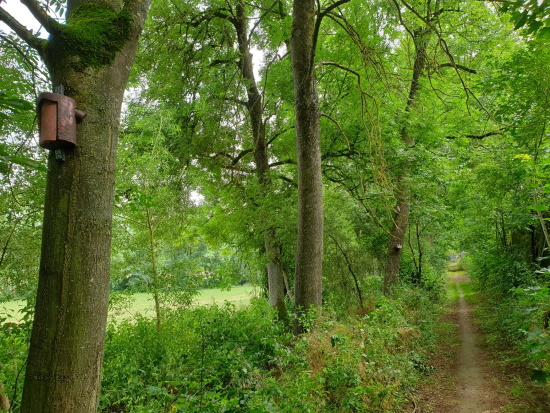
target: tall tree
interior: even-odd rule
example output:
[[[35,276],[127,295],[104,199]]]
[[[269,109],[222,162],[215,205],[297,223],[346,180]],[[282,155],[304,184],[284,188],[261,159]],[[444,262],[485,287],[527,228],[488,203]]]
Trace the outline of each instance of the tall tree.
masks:
[[[41,39],[0,7],[0,19],[40,54],[48,69],[53,85],[63,85],[65,93],[76,101],[78,108],[88,115],[77,128],[78,146],[67,153],[65,162],[57,162],[53,154],[49,155],[42,242],[42,251],[34,322],[26,371],[21,412],[96,412],[99,393],[108,304],[111,226],[111,214],[113,202],[117,137],[123,93],[135,55],[137,44],[150,4],[150,0],[121,2],[114,0],[101,1],[73,0],[58,4],[66,7],[66,24],[60,23],[46,12],[48,5],[32,0],[23,0],[24,4],[50,35],[48,40]]]
[[[246,85],[247,101],[244,103],[247,109],[251,124],[254,149],[253,153],[256,166],[256,172],[261,189],[261,197],[265,199],[270,190],[271,184],[270,169],[268,151],[268,144],[266,138],[266,129],[263,117],[263,99],[257,84],[254,73],[252,55],[250,48],[246,10],[244,0],[239,0],[236,9],[236,15],[229,19],[234,25],[237,35],[237,40],[240,53],[239,68]],[[281,260],[281,247],[274,228],[269,224],[267,217],[262,218],[264,230],[264,244],[265,252],[268,262],[267,266],[269,298],[270,304],[277,309],[279,318],[284,321],[288,320],[284,298],[284,272]]]
[[[283,214],[274,199],[280,195],[281,186],[275,175],[285,164],[294,163],[287,154],[277,153],[277,145],[291,125],[282,124],[283,112],[280,107],[287,98],[281,98],[282,90],[272,88],[268,81],[276,78],[276,66],[290,61],[276,52],[289,37],[282,3],[271,2],[264,8],[254,5],[263,10],[259,16],[246,1],[238,1],[235,6],[211,2],[204,3],[205,10],[173,11],[157,3],[151,12],[158,17],[146,28],[145,39],[156,43],[153,55],[145,48],[143,57],[146,64],[150,55],[154,60],[149,74],[149,95],[158,96],[158,89],[171,85],[178,93],[162,93],[162,99],[176,109],[174,123],[182,122],[180,136],[175,137],[172,144],[174,153],[186,152],[187,157],[197,159],[184,165],[188,171],[200,165],[201,189],[209,200],[206,174],[215,182],[213,195],[220,199],[215,203],[228,214],[222,198],[238,199],[238,215],[247,222],[244,233],[253,243],[255,253],[261,241],[261,258],[267,269],[267,281],[270,303],[277,308],[280,319],[288,319],[284,298],[285,290],[285,276],[280,229]],[[181,77],[182,69],[173,59],[174,49],[200,63],[192,70],[191,66],[185,68],[186,75]],[[258,61],[252,53],[253,48],[260,48],[267,62],[259,77],[254,68]],[[231,228],[226,214],[223,219],[225,229]],[[150,87],[161,78],[163,83],[161,87]],[[195,147],[188,151],[180,150],[186,145]],[[159,64],[158,59],[167,60],[166,64]],[[186,139],[185,133],[192,135],[193,139]],[[189,96],[182,103],[181,95]],[[160,30],[163,34],[162,40],[158,40]],[[213,133],[217,139],[210,139]],[[199,113],[200,108],[208,109]]]
[[[297,317],[294,326],[295,335],[301,333],[303,329],[299,316],[309,309],[322,306],[322,267],[323,245],[323,209],[320,138],[319,121],[320,115],[315,76],[315,51],[322,15],[317,11],[315,0],[294,0],[291,39],[291,56],[295,98],[298,183],[298,231],[294,286],[296,313]]]
[[[394,214],[392,227],[390,232],[390,236],[384,274],[384,292],[387,294],[396,281],[399,271],[402,252],[409,219],[410,209],[410,182],[411,164],[409,160],[405,160],[396,179],[396,203],[394,209]],[[414,107],[417,100],[420,89],[420,78],[426,68],[427,57],[426,53],[430,29],[426,27],[420,27],[410,31],[414,45],[414,59],[412,73],[407,101],[405,107],[405,113],[409,114]],[[406,120],[405,125],[401,128],[400,137],[404,144],[411,148],[414,144],[414,139],[406,125]]]
[[[453,4],[440,0],[433,2],[429,0],[413,6],[404,0],[400,2],[396,0],[394,2],[399,21],[410,37],[412,44],[411,75],[399,133],[401,143],[407,152],[406,158],[398,165],[399,169],[395,177],[395,203],[384,273],[384,291],[387,295],[396,282],[400,269],[401,258],[406,236],[411,208],[412,186],[413,159],[416,155],[412,151],[422,135],[412,126],[413,119],[421,113],[421,108],[417,107],[421,96],[422,80],[427,78],[430,61],[428,54],[435,56],[434,60],[446,59],[448,63],[441,63],[436,66],[436,70],[440,72],[442,67],[451,67],[457,72],[463,70],[472,73],[476,72],[456,62],[449,49],[448,43],[442,38],[441,19],[443,14],[454,11]],[[427,51],[430,42],[433,37],[438,38],[433,51]],[[411,15],[412,20],[408,20],[404,13]]]

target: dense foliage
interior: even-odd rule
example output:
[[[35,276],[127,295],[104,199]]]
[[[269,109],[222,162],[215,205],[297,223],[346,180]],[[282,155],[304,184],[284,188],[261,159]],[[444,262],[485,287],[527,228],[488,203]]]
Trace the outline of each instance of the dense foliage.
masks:
[[[444,293],[442,277],[450,255],[460,254],[480,293],[483,325],[494,339],[514,343],[540,383],[550,378],[550,148],[549,133],[550,59],[546,2],[512,2],[500,10],[479,1],[443,0],[344,2],[319,4],[314,77],[319,96],[324,208],[323,309],[303,320],[308,329],[300,338],[289,335],[287,321],[269,306],[268,268],[275,263],[283,276],[283,304],[292,314],[299,210],[294,99],[290,62],[291,4],[287,1],[237,2],[239,6],[215,0],[188,2],[156,0],[145,28],[126,99],[118,148],[110,286],[113,301],[124,306],[124,294],[146,292],[155,297],[156,323],[144,315],[127,321],[111,318],[108,326],[101,403],[102,412],[200,411],[225,412],[266,412],[400,411],[420,376],[429,372],[425,356],[434,339],[432,329]],[[33,52],[13,35],[0,32],[0,302],[21,299],[29,300],[21,323],[0,315],[0,379],[18,411],[39,263],[46,156],[36,148],[36,121],[31,103],[50,80]],[[248,307],[191,305],[199,289],[253,283],[263,292]],[[398,281],[394,289],[382,293],[389,257],[398,250]],[[395,246],[397,221],[406,209],[401,240]],[[110,61],[119,49],[118,45],[93,58]],[[109,11],[113,25],[121,18],[125,35],[128,16]],[[267,164],[261,164],[257,147],[264,146]],[[245,58],[250,59],[255,73],[244,71]]]

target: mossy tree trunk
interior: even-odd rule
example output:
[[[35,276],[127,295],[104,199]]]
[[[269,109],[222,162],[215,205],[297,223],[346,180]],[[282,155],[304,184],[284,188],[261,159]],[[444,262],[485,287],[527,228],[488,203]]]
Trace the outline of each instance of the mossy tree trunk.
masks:
[[[109,295],[111,220],[114,191],[117,138],[123,94],[136,51],[138,39],[151,1],[132,0],[125,2],[104,0],[99,3],[84,1],[67,1],[67,24],[61,24],[50,18],[35,0],[23,0],[25,4],[50,34],[49,41],[39,39],[4,11],[0,10],[0,18],[24,40],[38,50],[47,66],[54,86],[64,85],[64,93],[75,100],[78,108],[88,114],[77,129],[77,148],[66,151],[66,162],[57,163],[52,152],[49,156],[43,228],[42,247],[35,315],[27,363],[21,409],[21,413],[96,413],[100,387]]]

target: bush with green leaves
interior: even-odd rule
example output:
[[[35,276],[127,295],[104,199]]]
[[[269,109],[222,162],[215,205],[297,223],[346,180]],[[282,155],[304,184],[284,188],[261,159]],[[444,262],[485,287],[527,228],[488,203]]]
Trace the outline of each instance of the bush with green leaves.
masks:
[[[548,326],[550,318],[550,282],[547,269],[534,270],[527,265],[519,254],[509,251],[488,249],[474,253],[467,260],[468,269],[477,282],[477,288],[483,293],[484,297],[479,306],[479,316],[482,326],[486,332],[488,341],[500,344],[508,343],[521,354],[519,358],[527,361],[533,370],[533,378],[541,382],[546,382],[550,377],[550,330]]]
[[[19,408],[19,397],[21,396],[23,385],[23,372],[26,361],[30,334],[32,326],[32,306],[28,305],[17,314],[14,312],[6,312],[4,316],[0,316],[0,384],[4,386],[4,390],[11,403],[12,411],[16,412]]]
[[[159,331],[153,321],[142,317],[125,321],[114,321],[108,328],[100,409],[105,412],[296,412],[360,412],[399,411],[420,376],[431,370],[425,363],[425,354],[433,339],[431,328],[437,317],[437,307],[424,292],[403,288],[396,299],[389,300],[380,295],[368,298],[373,304],[367,315],[342,319],[328,310],[311,318],[308,332],[297,338],[288,333],[282,324],[275,322],[275,313],[264,299],[253,299],[250,306],[240,309],[231,304],[175,310],[168,314]]]
[[[497,296],[502,297],[509,296],[512,290],[518,287],[531,285],[534,281],[533,274],[533,270],[524,260],[522,255],[511,248],[507,249],[492,247],[488,246],[477,250],[468,257],[467,266],[470,275],[478,282],[481,289],[490,296]]]

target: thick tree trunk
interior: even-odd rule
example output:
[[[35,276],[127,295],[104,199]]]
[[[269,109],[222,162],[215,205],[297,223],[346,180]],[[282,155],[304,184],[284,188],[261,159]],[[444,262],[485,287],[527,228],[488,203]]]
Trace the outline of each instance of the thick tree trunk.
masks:
[[[299,334],[304,330],[299,318],[309,308],[322,306],[322,266],[323,244],[323,210],[319,120],[320,116],[314,69],[314,40],[316,9],[314,0],[294,0],[291,43],[291,52],[295,99],[298,178],[298,231],[295,278],[295,292],[296,320],[294,326],[294,334]]]
[[[125,3],[133,19],[129,39],[109,64],[88,66],[81,55],[67,56],[67,45],[53,35],[43,56],[55,85],[63,85],[66,94],[76,100],[77,108],[86,112],[87,116],[77,129],[77,148],[66,152],[66,162],[57,163],[52,152],[49,157],[43,229],[42,250],[35,315],[28,356],[21,409],[21,413],[96,413],[99,396],[108,304],[110,267],[111,216],[114,191],[117,137],[123,94],[149,4],[148,0]],[[73,10],[81,3],[69,3],[69,10]]]
[[[261,188],[260,192],[262,201],[266,199],[271,189],[272,183],[269,173],[269,161],[265,125],[263,121],[263,100],[257,85],[253,69],[253,65],[248,36],[247,22],[244,1],[240,0],[237,6],[237,15],[233,20],[233,24],[236,30],[241,58],[239,63],[242,77],[245,80],[248,100],[246,104],[252,128],[254,147],[253,153],[256,166],[256,171]],[[269,298],[270,305],[276,308],[279,319],[287,323],[288,317],[284,300],[284,274],[280,257],[280,245],[274,229],[270,224],[268,217],[263,217],[265,254],[268,261],[267,267]]]
[[[400,173],[397,177],[396,188],[396,204],[394,208],[394,214],[393,221],[387,253],[384,275],[384,294],[389,294],[391,289],[397,281],[401,263],[402,249],[408,224],[410,211],[410,182],[411,164],[407,159],[401,167]],[[409,93],[405,109],[407,115],[412,110],[417,100],[420,88],[420,78],[426,65],[427,34],[426,29],[418,29],[413,32],[413,40],[415,44],[415,58],[413,68],[413,74],[409,89]],[[414,140],[406,126],[401,129],[401,140],[409,147],[414,146]]]

